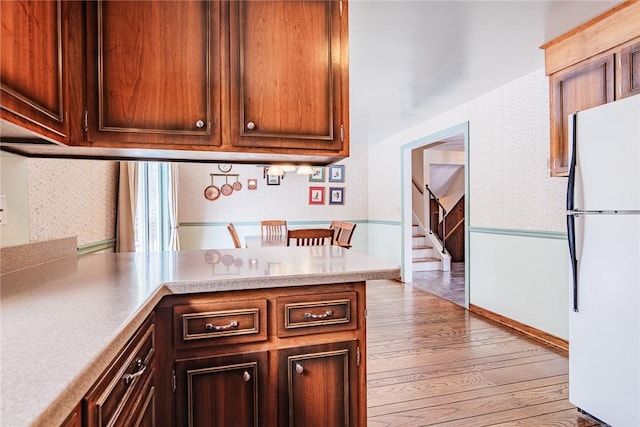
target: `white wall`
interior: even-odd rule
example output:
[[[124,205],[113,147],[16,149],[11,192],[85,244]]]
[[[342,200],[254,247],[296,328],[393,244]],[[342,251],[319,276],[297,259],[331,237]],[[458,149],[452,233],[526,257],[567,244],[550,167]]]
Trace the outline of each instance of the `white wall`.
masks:
[[[219,247],[234,247],[226,229],[226,224],[233,221],[242,240],[243,236],[260,234],[259,221],[269,219],[286,219],[290,228],[327,227],[332,220],[354,221],[357,225],[352,238],[353,250],[368,252],[367,211],[367,159],[366,146],[352,144],[350,157],[337,163],[345,166],[344,183],[328,182],[329,167],[325,167],[325,182],[310,182],[308,176],[301,176],[289,171],[279,185],[267,185],[263,175],[263,169],[254,165],[233,165],[230,174],[238,174],[244,189],[229,196],[210,201],[204,198],[204,189],[211,184],[210,173],[220,173],[215,164],[191,163],[180,163],[179,168],[180,173],[178,214],[180,225],[181,248],[188,249]],[[325,205],[309,205],[309,187],[323,187],[325,191]],[[329,189],[333,187],[344,188],[344,205],[333,205],[328,203]],[[258,180],[257,190],[247,190],[247,181],[250,177]],[[214,184],[219,187],[225,182],[225,177],[214,177]]]
[[[569,286],[565,268],[569,258],[556,248],[564,230],[564,194],[567,180],[560,178],[550,178],[547,168],[549,138],[548,80],[540,69],[491,92],[406,130],[373,146],[369,155],[371,187],[369,195],[369,219],[399,223],[401,221],[400,206],[403,196],[399,190],[400,183],[401,147],[465,122],[469,121],[469,216],[466,222],[470,228],[481,227],[487,233],[509,230],[533,232],[531,237],[526,236],[521,239],[534,239],[545,248],[537,252],[536,260],[525,256],[508,261],[503,258],[498,250],[489,250],[482,260],[481,271],[473,258],[473,247],[470,259],[470,303],[516,319],[525,319],[527,324],[551,333],[564,334],[567,322],[567,310],[558,298]],[[402,234],[398,226],[396,233],[382,232],[375,236],[377,229],[371,228],[370,245],[378,245],[384,237],[387,247],[400,247]],[[512,262],[508,267],[513,271],[529,272],[531,263],[537,265],[536,274],[529,275],[527,285],[500,274],[507,262]],[[537,295],[526,305],[521,305],[511,297],[520,292]],[[534,234],[551,232],[553,239],[540,238]],[[384,180],[376,176],[374,170],[386,170]],[[507,314],[504,308],[512,305],[517,308]],[[526,245],[516,246],[516,250],[526,250]]]
[[[29,208],[28,175],[28,162],[27,158],[0,151],[0,194],[4,195],[6,199],[6,212],[7,220],[5,224],[0,226],[0,247],[12,246],[24,244],[29,242]]]
[[[470,299],[474,305],[483,307],[524,324],[530,325],[561,338],[568,339],[568,322],[570,299],[569,285],[570,267],[567,261],[567,242],[552,235],[528,236],[490,232],[486,233],[479,230],[470,233],[470,266],[472,282],[470,288]]]
[[[464,171],[465,159],[465,155],[464,151],[446,151],[435,149],[425,150],[424,162],[425,166],[425,182],[433,188],[431,180],[432,176],[431,164],[463,165],[463,167],[458,170],[447,188],[443,188],[444,192],[440,193],[440,202],[448,212],[455,205],[464,194],[465,190],[465,175]]]

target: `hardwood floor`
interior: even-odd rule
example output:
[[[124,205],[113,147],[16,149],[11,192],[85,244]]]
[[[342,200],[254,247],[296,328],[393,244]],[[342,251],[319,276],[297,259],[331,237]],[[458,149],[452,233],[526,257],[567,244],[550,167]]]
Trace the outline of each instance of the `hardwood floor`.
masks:
[[[527,426],[598,426],[598,424],[580,414],[568,400],[568,361],[566,353],[544,345],[517,332],[472,313],[453,303],[426,292],[412,285],[391,281],[373,281],[367,288],[368,427],[445,425],[450,426],[490,426],[494,425]]]

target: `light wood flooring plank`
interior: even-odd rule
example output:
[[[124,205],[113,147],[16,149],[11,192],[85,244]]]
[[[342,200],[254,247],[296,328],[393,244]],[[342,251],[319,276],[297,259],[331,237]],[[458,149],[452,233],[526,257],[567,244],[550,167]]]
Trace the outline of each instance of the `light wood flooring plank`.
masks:
[[[568,400],[568,361],[566,352],[553,348],[468,311],[461,307],[412,286],[392,281],[378,281],[367,288],[367,312],[368,425],[372,427],[385,426],[417,426],[438,425],[455,426],[524,425],[591,426],[597,424],[580,414]]]

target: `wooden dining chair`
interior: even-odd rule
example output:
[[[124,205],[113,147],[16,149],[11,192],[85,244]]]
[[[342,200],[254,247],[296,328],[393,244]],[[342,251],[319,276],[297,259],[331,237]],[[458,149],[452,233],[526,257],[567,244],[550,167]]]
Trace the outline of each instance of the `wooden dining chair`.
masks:
[[[294,239],[296,240],[295,246],[318,246],[331,244],[334,235],[334,231],[330,229],[298,229],[294,230],[288,230],[287,235],[287,246],[291,246],[291,240]]]
[[[261,223],[261,235],[263,238],[268,237],[285,237],[287,234],[287,224],[286,220],[262,220]]]
[[[339,221],[336,220],[332,221],[329,228],[333,230],[334,232],[333,241],[332,239],[332,244],[336,245],[338,241],[338,236],[340,232],[340,226],[342,225],[343,221]]]
[[[350,242],[354,231],[356,227],[356,223],[347,222],[343,222],[340,227],[340,230],[337,238],[337,242],[333,243],[336,245],[347,248],[351,248]]]
[[[227,223],[227,229],[229,232],[233,241],[235,248],[241,248],[242,246],[237,232],[235,227],[233,223],[229,223],[228,225]]]

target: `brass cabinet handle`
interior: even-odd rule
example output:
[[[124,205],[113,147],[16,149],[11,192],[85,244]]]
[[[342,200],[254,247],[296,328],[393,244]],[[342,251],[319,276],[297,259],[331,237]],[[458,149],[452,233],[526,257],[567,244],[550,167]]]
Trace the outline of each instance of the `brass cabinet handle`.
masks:
[[[298,374],[302,374],[304,372],[304,368],[300,363],[296,363],[295,366],[295,370]]]
[[[224,331],[233,328],[237,328],[239,324],[238,323],[237,321],[233,321],[229,323],[229,324],[221,326],[217,326],[210,323],[205,324],[205,329],[207,330],[220,331]]]
[[[126,385],[130,385],[136,378],[142,376],[146,370],[147,366],[143,361],[143,360],[139,358],[136,362],[137,371],[134,373],[126,375],[123,378]]]
[[[304,313],[304,318],[309,319],[324,319],[332,316],[333,314],[332,310],[327,310],[327,311],[321,314],[316,315],[309,312]]]
[[[243,376],[243,380],[246,382],[250,381],[251,377],[251,375],[247,372],[249,371],[244,371]]]

